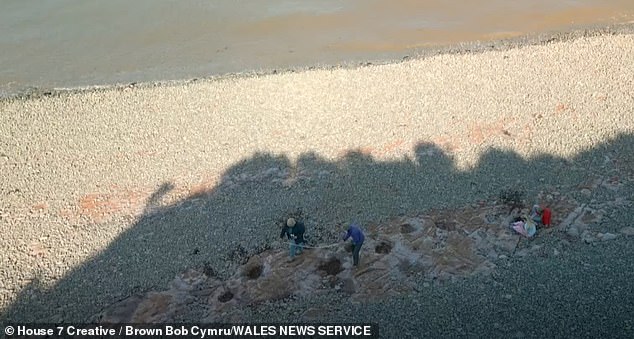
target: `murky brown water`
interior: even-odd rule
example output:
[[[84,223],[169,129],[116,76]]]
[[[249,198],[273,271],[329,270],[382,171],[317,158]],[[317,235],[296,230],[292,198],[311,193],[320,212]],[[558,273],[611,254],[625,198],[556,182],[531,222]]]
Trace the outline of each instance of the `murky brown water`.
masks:
[[[368,59],[399,58],[421,47],[455,42],[491,39],[600,23],[627,22],[634,20],[634,0],[529,1],[475,0],[469,2],[454,0],[352,0],[348,1],[322,0],[227,1],[121,0],[99,1],[69,0],[3,0],[0,4],[0,96],[28,87],[71,87],[128,82],[189,78],[241,71],[296,66],[326,64]]]

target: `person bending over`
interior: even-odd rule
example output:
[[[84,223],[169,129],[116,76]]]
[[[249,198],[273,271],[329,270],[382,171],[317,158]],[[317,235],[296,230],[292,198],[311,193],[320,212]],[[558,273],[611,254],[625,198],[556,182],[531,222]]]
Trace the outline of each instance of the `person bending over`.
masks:
[[[301,254],[305,240],[304,241],[305,226],[303,222],[297,221],[293,218],[289,218],[286,223],[286,224],[282,229],[280,236],[282,239],[285,235],[291,241],[289,250],[290,260],[294,260],[295,254]]]
[[[357,223],[352,223],[348,228],[344,236],[343,241],[345,241],[349,238],[351,238],[352,243],[354,247],[352,252],[353,258],[353,265],[358,267],[359,259],[359,255],[361,247],[364,241],[364,235],[360,227]]]

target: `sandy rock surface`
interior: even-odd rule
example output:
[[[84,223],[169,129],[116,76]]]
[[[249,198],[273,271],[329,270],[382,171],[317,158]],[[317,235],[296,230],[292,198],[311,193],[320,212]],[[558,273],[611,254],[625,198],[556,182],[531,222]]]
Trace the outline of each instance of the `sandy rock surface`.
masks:
[[[560,243],[570,240],[587,242],[615,240],[619,235],[597,232],[596,227],[608,207],[618,207],[619,202],[605,203],[594,209],[558,194],[556,198],[546,194],[540,194],[547,197],[540,203],[557,211],[550,226],[540,225],[539,233],[532,237],[522,236],[509,227],[510,221],[519,216],[527,216],[530,211],[494,201],[491,205],[483,201],[463,209],[434,211],[426,215],[396,218],[385,223],[368,225],[359,268],[351,265],[351,244],[307,245],[306,249],[293,260],[289,260],[288,252],[280,249],[271,249],[250,257],[229,279],[224,280],[214,276],[214,272],[208,268],[186,270],[172,281],[168,290],[132,296],[114,304],[92,317],[93,321],[107,323],[149,323],[177,321],[193,302],[205,306],[207,313],[202,320],[206,322],[242,322],[247,320],[244,312],[246,308],[290,298],[307,298],[325,292],[336,291],[353,302],[366,302],[379,301],[413,292],[430,283],[440,283],[477,274],[491,274],[499,264],[505,265],[507,259],[516,256],[521,257],[559,255]],[[326,310],[312,308],[302,315],[302,319],[307,320],[326,315]]]

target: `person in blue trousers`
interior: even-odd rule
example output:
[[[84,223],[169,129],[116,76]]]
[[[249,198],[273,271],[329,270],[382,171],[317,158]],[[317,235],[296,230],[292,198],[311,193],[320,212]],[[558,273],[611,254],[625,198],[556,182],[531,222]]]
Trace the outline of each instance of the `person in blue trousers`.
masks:
[[[305,229],[303,222],[297,221],[293,218],[289,218],[284,226],[280,235],[280,238],[287,236],[290,241],[291,241],[289,250],[290,252],[290,260],[293,260],[296,254],[301,254],[305,241],[304,237]]]
[[[360,227],[357,223],[352,223],[348,228],[344,236],[343,241],[345,241],[349,238],[351,238],[352,243],[354,247],[352,252],[353,256],[353,265],[358,267],[359,261],[359,254],[365,238],[363,233]]]

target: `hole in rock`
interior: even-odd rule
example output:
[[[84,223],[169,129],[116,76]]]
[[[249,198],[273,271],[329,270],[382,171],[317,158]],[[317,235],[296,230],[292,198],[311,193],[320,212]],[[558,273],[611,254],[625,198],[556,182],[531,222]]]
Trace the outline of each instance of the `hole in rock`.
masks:
[[[378,253],[383,254],[387,254],[391,252],[392,246],[392,245],[384,241],[381,241],[375,248],[375,252]]]
[[[233,297],[234,296],[232,292],[228,290],[219,296],[218,297],[218,301],[224,303],[230,301]]]
[[[203,274],[204,274],[208,277],[214,277],[216,276],[216,272],[215,271],[209,262],[205,262],[203,265]]]
[[[325,272],[329,275],[336,275],[342,271],[343,271],[340,260],[336,258],[332,258],[318,266],[318,269]]]
[[[435,222],[437,228],[448,231],[455,231],[456,229],[456,222],[452,221],[442,220],[440,220]]]
[[[263,266],[261,265],[256,265],[250,268],[249,268],[246,274],[249,279],[256,279],[260,277],[263,271]]]
[[[415,227],[410,224],[402,224],[401,227],[400,232],[404,234],[406,234],[414,232],[416,230]]]

